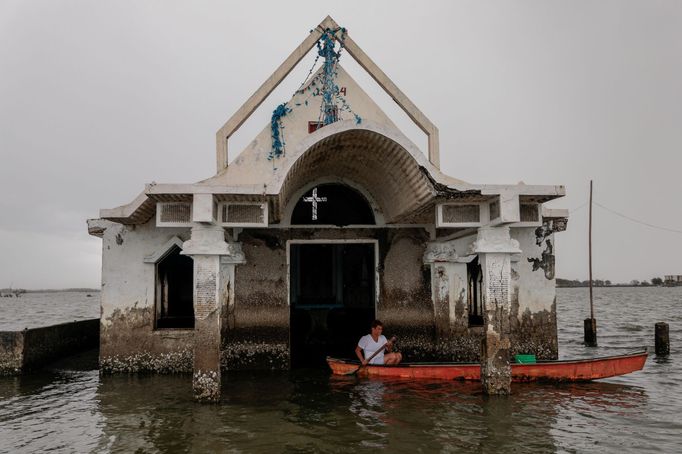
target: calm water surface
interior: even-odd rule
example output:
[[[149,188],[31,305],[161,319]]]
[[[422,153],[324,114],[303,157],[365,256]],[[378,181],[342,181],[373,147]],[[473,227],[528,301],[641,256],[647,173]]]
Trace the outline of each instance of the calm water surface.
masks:
[[[43,293],[26,293],[19,297],[0,297],[0,331],[18,331],[27,328],[33,328],[86,319],[99,318],[100,314],[100,292],[47,292]]]
[[[142,375],[99,377],[94,352],[59,363],[39,375],[19,378],[0,378],[0,452],[334,452],[386,450],[404,452],[682,452],[682,427],[678,415],[682,410],[680,353],[682,316],[682,288],[596,288],[595,299],[600,347],[591,349],[582,346],[582,321],[589,312],[586,289],[558,289],[560,356],[564,357],[595,356],[625,352],[647,345],[653,351],[653,328],[656,321],[667,321],[671,327],[671,355],[663,360],[652,355],[642,371],[623,377],[582,384],[560,385],[514,384],[512,397],[489,398],[480,394],[480,384],[331,377],[322,371],[300,370],[289,373],[227,373],[223,379],[223,402],[219,405],[199,405],[192,402],[190,376]],[[8,315],[4,310],[0,301],[0,316]]]

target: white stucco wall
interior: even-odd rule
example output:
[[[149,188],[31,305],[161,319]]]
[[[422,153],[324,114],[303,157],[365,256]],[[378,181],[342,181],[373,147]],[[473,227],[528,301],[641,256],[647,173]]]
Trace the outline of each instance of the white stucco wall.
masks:
[[[554,234],[547,236],[540,247],[536,243],[535,227],[511,227],[510,232],[511,238],[519,242],[521,253],[512,255],[511,267],[512,271],[512,293],[516,287],[518,291],[519,315],[528,310],[532,313],[543,311],[551,311],[556,293],[555,286],[555,278],[547,279],[543,268],[533,271],[533,264],[527,259],[542,259],[542,253],[547,247],[545,241],[549,240],[554,248]],[[466,265],[462,264],[458,266],[448,266],[451,320],[454,320],[454,313],[455,303],[463,289],[464,300],[466,303],[467,279]],[[475,232],[471,235],[451,241],[458,256],[465,256],[469,254],[473,243],[477,237]]]
[[[527,309],[534,313],[544,310],[550,311],[556,294],[555,285],[555,278],[547,279],[543,269],[532,270],[533,264],[528,261],[529,258],[541,258],[543,252],[546,248],[545,241],[540,247],[536,243],[535,227],[525,227],[511,229],[511,237],[519,242],[522,253],[520,259],[512,262],[512,270],[518,273],[518,279],[513,279],[514,285],[518,285],[519,315]],[[554,248],[554,233],[547,238]]]
[[[154,217],[145,224],[136,226],[127,226],[110,222],[103,236],[101,311],[101,320],[104,325],[110,324],[110,318],[117,309],[124,310],[130,308],[154,308],[155,276],[155,265],[151,263],[145,263],[144,258],[153,254],[165,245],[172,237],[177,236],[184,241],[190,238],[190,228],[156,228]]]

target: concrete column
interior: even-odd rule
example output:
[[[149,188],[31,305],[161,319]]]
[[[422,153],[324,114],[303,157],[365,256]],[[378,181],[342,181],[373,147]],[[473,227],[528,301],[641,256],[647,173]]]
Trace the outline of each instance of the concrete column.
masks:
[[[446,264],[442,263],[435,263],[431,265],[432,271],[432,297],[434,305],[434,317],[436,332],[436,338],[439,343],[449,338],[450,316],[450,312],[449,308],[450,304],[450,282],[448,270]]]
[[[442,342],[450,341],[456,324],[461,324],[467,318],[466,299],[466,264],[472,257],[458,257],[453,242],[445,242],[433,242],[428,244],[424,257],[424,263],[430,265],[431,271],[432,300],[434,304],[434,316],[437,341]]]
[[[221,377],[220,360],[222,306],[224,308],[234,274],[234,263],[243,263],[244,259],[239,243],[226,243],[223,227],[207,224],[196,224],[192,229],[191,239],[183,244],[183,254],[191,256],[194,261],[194,296],[195,332],[193,374],[193,387],[195,399],[201,402],[217,402],[220,398]],[[221,269],[221,259],[231,262],[226,270]]]
[[[478,254],[483,274],[484,329],[485,333],[482,341],[481,358],[481,378],[484,393],[492,395],[507,394],[511,392],[510,336],[511,284],[511,255],[521,252],[517,241],[510,238],[508,226],[500,227],[483,227],[478,230],[478,238],[472,246],[472,251]]]

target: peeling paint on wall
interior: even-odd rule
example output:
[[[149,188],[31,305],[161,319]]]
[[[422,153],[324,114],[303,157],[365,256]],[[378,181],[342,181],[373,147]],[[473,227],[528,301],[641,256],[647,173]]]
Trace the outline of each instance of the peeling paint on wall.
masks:
[[[555,257],[553,253],[553,248],[550,239],[545,240],[546,247],[543,251],[540,259],[536,258],[527,258],[528,262],[532,263],[532,267],[533,271],[537,271],[539,269],[543,269],[544,273],[546,279],[550,280],[554,279],[555,275]]]
[[[539,268],[543,270],[546,279],[551,280],[555,278],[555,259],[551,237],[554,231],[553,228],[553,223],[550,221],[545,221],[542,226],[538,227],[535,231],[536,241],[536,245],[542,247],[543,243],[545,244],[545,248],[542,252],[540,258],[527,258],[528,262],[532,264],[533,271],[537,271]]]

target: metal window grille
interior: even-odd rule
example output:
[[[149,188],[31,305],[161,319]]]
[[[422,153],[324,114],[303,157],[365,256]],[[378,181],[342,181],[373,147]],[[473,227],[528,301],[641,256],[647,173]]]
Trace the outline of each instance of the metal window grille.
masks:
[[[442,208],[442,219],[444,223],[476,223],[480,222],[480,210],[478,205],[444,205]]]
[[[160,210],[159,221],[163,223],[187,223],[191,222],[191,203],[161,203],[159,207]]]
[[[520,204],[520,222],[539,222],[539,204]]]
[[[265,224],[264,204],[226,204],[222,206],[221,222],[232,224]]]

